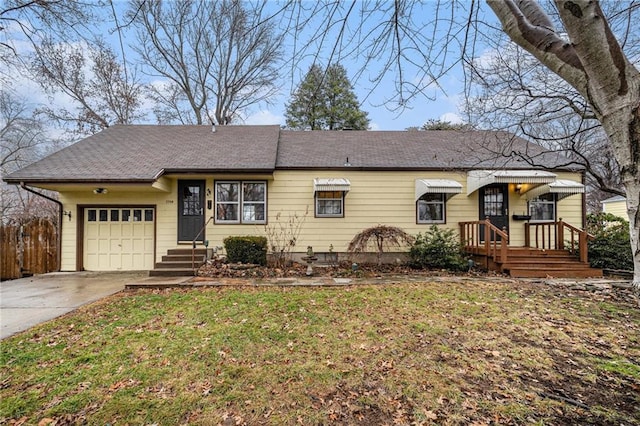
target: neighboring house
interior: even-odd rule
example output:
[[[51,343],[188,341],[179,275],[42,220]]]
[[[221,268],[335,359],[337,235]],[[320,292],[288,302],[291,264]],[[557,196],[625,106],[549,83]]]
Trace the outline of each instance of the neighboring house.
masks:
[[[284,226],[290,215],[302,215],[309,210],[295,249],[303,253],[309,245],[317,252],[345,252],[351,239],[360,231],[379,224],[395,225],[414,235],[428,230],[432,224],[462,232],[461,223],[487,219],[508,234],[509,247],[523,246],[531,240],[525,234],[525,223],[551,223],[559,219],[582,229],[585,211],[582,170],[565,167],[561,157],[507,133],[481,131],[285,131],[276,126],[201,126],[117,125],[102,131],[4,178],[9,183],[57,191],[63,207],[61,270],[113,270],[152,269],[171,249],[191,247],[194,239],[200,248],[207,240],[209,247],[220,246],[225,236],[265,235],[265,224],[275,225],[278,217]],[[510,143],[509,152],[525,152],[548,165],[547,169],[534,169],[523,161],[500,155],[503,143]],[[464,231],[467,244],[473,239],[468,231]],[[485,236],[482,223],[475,228]]]
[[[628,221],[629,219],[627,208],[626,198],[622,196],[615,196],[602,201],[602,207],[604,213],[609,213],[622,218]]]

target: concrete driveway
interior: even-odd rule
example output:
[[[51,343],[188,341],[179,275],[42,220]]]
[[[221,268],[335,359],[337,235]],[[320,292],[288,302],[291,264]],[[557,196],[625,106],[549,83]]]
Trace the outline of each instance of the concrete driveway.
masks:
[[[52,273],[14,280],[0,282],[0,323],[1,327],[0,340],[19,332],[26,330],[33,326],[72,311],[79,307],[120,291],[124,289],[125,284],[135,281],[147,276],[146,272],[100,273],[94,272],[74,272],[70,273]]]

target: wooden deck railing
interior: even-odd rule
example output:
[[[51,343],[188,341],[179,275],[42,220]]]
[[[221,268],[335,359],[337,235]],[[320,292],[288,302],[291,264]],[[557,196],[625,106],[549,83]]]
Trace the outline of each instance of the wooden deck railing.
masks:
[[[474,254],[481,254],[492,257],[495,262],[499,255],[501,262],[506,262],[508,254],[508,243],[509,237],[507,232],[498,228],[489,221],[489,219],[484,220],[463,222],[459,222],[460,230],[460,235],[463,248],[465,251]]]
[[[525,246],[542,249],[547,249],[568,250],[574,253],[578,253],[580,262],[584,263],[588,263],[588,251],[587,242],[594,237],[585,231],[565,222],[561,219],[556,222],[530,223],[525,223]]]

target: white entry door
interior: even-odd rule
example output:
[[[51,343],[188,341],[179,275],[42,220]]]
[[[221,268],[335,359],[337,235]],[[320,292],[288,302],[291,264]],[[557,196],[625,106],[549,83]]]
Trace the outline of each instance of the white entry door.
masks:
[[[122,208],[98,207],[100,208],[85,208],[84,229],[83,263],[84,269],[92,271],[147,270],[153,269],[154,263],[154,232],[155,210],[149,207],[145,208],[136,207]]]

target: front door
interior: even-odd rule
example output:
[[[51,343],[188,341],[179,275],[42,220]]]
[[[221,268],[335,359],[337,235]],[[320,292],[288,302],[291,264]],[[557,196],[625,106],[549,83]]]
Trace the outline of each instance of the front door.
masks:
[[[204,240],[204,215],[205,181],[201,180],[180,180],[178,183],[178,241],[193,241],[196,236],[202,230],[196,241],[203,242]]]
[[[493,184],[481,188],[479,194],[479,210],[480,221],[488,218],[493,225],[502,230],[504,228],[508,232],[509,221],[508,194],[508,184]]]

